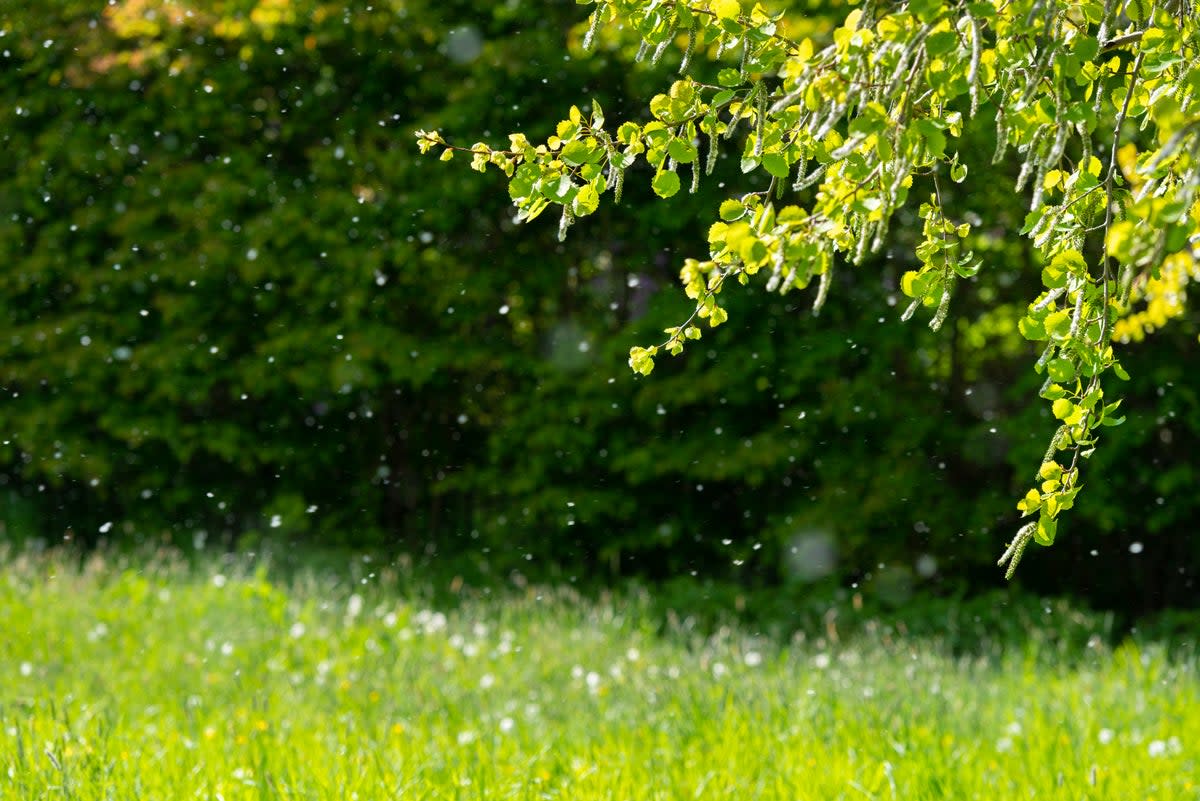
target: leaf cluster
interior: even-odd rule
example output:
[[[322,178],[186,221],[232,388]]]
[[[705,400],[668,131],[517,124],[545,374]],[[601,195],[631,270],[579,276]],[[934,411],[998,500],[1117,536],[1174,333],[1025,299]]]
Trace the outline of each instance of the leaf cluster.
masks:
[[[1100,386],[1106,373],[1127,377],[1113,349],[1113,327],[1131,308],[1135,283],[1158,279],[1167,260],[1194,260],[1193,243],[1200,235],[1200,127],[1193,109],[1200,84],[1200,23],[1185,4],[1147,1],[1069,3],[1050,0],[869,3],[851,12],[825,45],[787,37],[788,17],[732,0],[657,2],[597,0],[587,41],[604,25],[619,24],[639,33],[643,50],[657,58],[674,43],[684,41],[679,80],[649,102],[650,122],[622,122],[610,137],[597,110],[586,122],[576,108],[547,144],[499,152],[475,145],[479,167],[492,162],[514,175],[512,196],[525,219],[558,202],[563,208],[560,234],[610,189],[619,201],[626,171],[641,159],[653,170],[652,187],[665,200],[680,191],[679,171],[690,167],[694,189],[724,148],[731,146],[754,189],[726,200],[708,234],[709,257],[686,260],[679,276],[695,310],[659,344],[631,349],[628,363],[636,373],[649,375],[661,350],[675,355],[702,333],[697,320],[716,326],[728,318],[719,298],[732,279],[745,285],[761,273],[768,291],[787,292],[819,279],[813,310],[822,308],[837,264],[859,265],[887,243],[890,223],[910,202],[910,190],[920,182],[933,190],[917,211],[925,226],[915,253],[919,266],[905,275],[901,287],[912,300],[902,319],[928,306],[934,330],[946,321],[956,283],[988,267],[966,245],[973,223],[955,218],[941,201],[941,181],[966,182],[970,165],[957,146],[967,128],[995,124],[995,163],[1014,155],[1020,166],[1014,189],[1028,194],[1029,210],[1022,229],[1042,263],[1042,292],[1030,299],[1019,329],[1028,340],[1046,344],[1034,367],[1050,373],[1041,391],[1059,422],[1042,464],[1066,463],[1022,500],[1018,510],[1040,518],[1021,529],[1002,558],[1013,570],[1030,538],[1049,545],[1057,513],[1074,503],[1080,461],[1093,453],[1099,428],[1121,422]],[[694,78],[696,54],[737,63],[718,69],[716,84]],[[436,134],[418,132],[421,149],[451,148]],[[1121,152],[1130,174],[1119,170]]]

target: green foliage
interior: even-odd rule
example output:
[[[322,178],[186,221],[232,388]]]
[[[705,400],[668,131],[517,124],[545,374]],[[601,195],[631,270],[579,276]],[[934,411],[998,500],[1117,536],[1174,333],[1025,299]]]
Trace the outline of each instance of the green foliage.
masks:
[[[510,200],[464,169],[447,169],[403,144],[413,129],[442,128],[448,141],[528,126],[528,142],[545,142],[574,102],[587,126],[598,103],[617,151],[664,136],[632,98],[667,97],[687,53],[686,31],[634,64],[641,33],[599,24],[584,58],[588,19],[573,5],[471,3],[444,5],[311,3],[194,3],[122,2],[105,6],[62,1],[23,5],[0,20],[5,81],[0,83],[0,282],[7,316],[0,337],[0,535],[6,540],[237,542],[250,549],[265,539],[410,552],[472,574],[668,580],[694,573],[794,604],[857,583],[867,607],[992,587],[988,552],[997,534],[1019,526],[1012,502],[1044,459],[1053,403],[1028,404],[1048,375],[1069,394],[1083,373],[1065,353],[1053,356],[1040,376],[1027,366],[1039,356],[1018,332],[1047,265],[1020,236],[1029,205],[1011,190],[1022,164],[1010,157],[991,165],[996,131],[963,123],[957,168],[915,181],[880,254],[866,254],[861,269],[787,274],[829,290],[819,321],[798,294],[719,293],[700,304],[715,273],[771,245],[753,226],[792,227],[778,200],[747,192],[767,168],[740,173],[753,113],[737,65],[695,42],[689,69],[703,102],[746,107],[733,139],[673,136],[662,145],[676,162],[683,196],[699,167],[697,194],[659,202],[642,155],[626,169],[622,207],[599,201],[583,235],[556,242],[556,219],[513,231]],[[1083,504],[1058,519],[1055,547],[1021,569],[1026,587],[1072,592],[1132,613],[1171,603],[1194,603],[1200,503],[1192,457],[1200,437],[1196,376],[1179,354],[1195,340],[1197,314],[1174,306],[1191,257],[1130,290],[1146,310],[1114,327],[1132,376],[1091,468]],[[956,277],[953,312],[940,329],[880,324],[906,309],[905,274],[927,268],[915,255],[941,214],[956,227],[944,243],[984,264],[973,278]],[[795,4],[781,25],[817,56],[832,31],[825,5]],[[653,381],[639,381],[622,368],[631,343],[658,343]],[[688,261],[719,218],[726,250]],[[1133,190],[1137,157],[1123,150],[1121,176]],[[686,300],[672,286],[682,266],[697,296]],[[939,212],[920,220],[918,207],[940,192]],[[803,563],[815,541],[833,558]],[[571,202],[586,211],[593,200],[582,185]],[[771,281],[773,249],[753,280]],[[806,209],[817,183],[787,202]],[[663,352],[688,345],[688,359],[663,360]],[[1094,243],[1077,249],[1095,266]],[[1102,409],[1118,399],[1106,382]]]
[[[910,191],[918,182],[933,189],[918,210],[924,232],[914,251],[919,265],[905,274],[900,287],[912,300],[902,319],[928,306],[934,331],[945,323],[956,281],[976,276],[983,264],[966,245],[973,225],[951,218],[942,199],[942,180],[967,181],[969,154],[957,150],[967,130],[995,124],[995,163],[1013,148],[1021,165],[1015,188],[1031,192],[1023,229],[1042,265],[1042,284],[1018,326],[1028,340],[1047,343],[1035,369],[1051,371],[1040,392],[1060,422],[1041,463],[1058,465],[1055,478],[1043,478],[1017,505],[1023,515],[1039,517],[1021,528],[1000,560],[1011,577],[1028,541],[1053,544],[1059,512],[1071,508],[1078,492],[1080,463],[1094,452],[1100,428],[1121,423],[1100,384],[1105,373],[1125,375],[1112,347],[1114,323],[1129,308],[1133,283],[1158,276],[1165,259],[1190,258],[1200,218],[1200,126],[1188,111],[1200,82],[1200,22],[1184,9],[1151,3],[949,2],[868,3],[850,12],[825,47],[787,36],[787,16],[734,2],[650,3],[633,0],[596,0],[588,40],[607,22],[633,29],[656,58],[686,32],[682,77],[648,104],[652,122],[619,124],[615,138],[606,132],[597,106],[586,120],[576,106],[544,144],[498,151],[475,145],[480,161],[525,174],[514,200],[525,219],[555,203],[563,205],[562,236],[573,218],[572,197],[586,187],[600,196],[611,186],[618,201],[626,170],[642,159],[653,169],[652,190],[663,199],[680,191],[679,165],[691,165],[693,189],[701,180],[699,143],[707,143],[706,171],[719,159],[720,141],[744,130],[739,162],[743,173],[760,173],[757,189],[725,201],[708,235],[709,259],[685,261],[680,277],[696,311],[659,346],[633,348],[628,363],[637,374],[649,375],[660,349],[676,355],[702,331],[692,320],[727,321],[719,297],[731,278],[744,285],[762,272],[768,291],[787,292],[819,280],[813,310],[823,307],[837,261],[860,265],[887,243],[890,221],[908,206]],[[738,66],[719,69],[715,85],[691,76],[696,51],[718,61],[725,52],[739,52]],[[452,152],[439,133],[416,132],[420,149]],[[1118,155],[1123,146],[1133,147],[1133,175],[1122,175]],[[799,202],[776,207],[785,195]]]
[[[438,171],[394,144],[430,113],[449,125],[506,127],[548,61],[560,62],[561,37],[574,23],[573,9],[432,6],[390,2],[363,9],[313,2],[248,4],[139,2],[96,4],[57,0],[0,19],[7,79],[0,88],[0,292],[8,312],[0,345],[0,382],[5,394],[0,465],[21,511],[4,517],[15,536],[30,518],[53,537],[231,538],[280,529],[299,538],[435,546],[448,532],[466,538],[476,512],[471,496],[446,493],[447,479],[482,452],[502,398],[537,386],[552,332],[574,319],[586,322],[580,336],[593,340],[620,325],[603,293],[587,292],[598,271],[587,265],[572,279],[545,259],[582,261],[583,249],[535,239],[507,243],[498,257],[503,203],[472,182]],[[600,99],[643,89],[622,65],[578,61],[562,75],[606,87]],[[635,263],[655,252],[647,227],[614,227]],[[570,194],[575,214],[594,212],[599,197],[586,189]]]

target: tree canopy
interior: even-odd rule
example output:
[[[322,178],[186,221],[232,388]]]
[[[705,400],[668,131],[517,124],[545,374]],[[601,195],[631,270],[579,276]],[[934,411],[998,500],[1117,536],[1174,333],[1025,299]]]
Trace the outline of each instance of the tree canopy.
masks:
[[[1039,351],[1033,367],[1044,379],[1039,393],[1058,422],[1018,509],[1031,520],[1018,529],[1000,560],[1011,576],[1028,543],[1053,544],[1060,513],[1072,507],[1082,486],[1081,465],[1096,449],[1101,429],[1124,421],[1107,376],[1128,380],[1118,349],[1182,313],[1186,285],[1197,273],[1200,171],[1200,26],[1189,2],[1031,0],[868,2],[850,12],[828,42],[814,41],[792,16],[734,0],[598,0],[592,12],[584,46],[609,38],[634,37],[639,58],[659,59],[671,48],[681,49],[680,77],[649,101],[649,119],[610,123],[594,99],[586,112],[576,105],[542,144],[514,132],[507,147],[454,144],[435,131],[417,131],[418,146],[448,161],[461,151],[480,172],[491,165],[505,172],[519,221],[530,221],[557,205],[560,238],[576,220],[596,212],[606,194],[619,204],[628,172],[643,171],[659,198],[672,198],[687,183],[694,192],[726,148],[738,156],[745,183],[721,203],[708,234],[708,257],[684,261],[679,276],[695,309],[658,344],[631,348],[629,366],[647,376],[661,352],[675,353],[728,319],[726,287],[759,281],[770,293],[812,289],[814,312],[824,305],[838,264],[859,265],[889,245],[893,220],[922,229],[899,286],[907,299],[901,320],[925,313],[935,331],[946,321],[956,289],[988,267],[994,243],[1020,235],[1030,241],[1041,285],[1015,326]],[[950,184],[969,184],[980,165],[977,149],[963,144],[982,129],[995,137],[991,163],[1014,161],[1029,211],[1018,232],[945,202]]]

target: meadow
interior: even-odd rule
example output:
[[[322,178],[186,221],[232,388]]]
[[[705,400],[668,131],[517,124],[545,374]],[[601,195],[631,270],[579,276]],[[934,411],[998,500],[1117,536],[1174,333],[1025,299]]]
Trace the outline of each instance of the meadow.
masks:
[[[1063,646],[1051,611],[1024,635],[961,652],[935,637],[907,636],[885,625],[834,641],[817,633],[767,637],[740,623],[700,631],[683,612],[665,617],[642,591],[587,599],[568,589],[524,587],[486,593],[456,586],[453,602],[436,599],[413,570],[357,560],[341,569],[280,570],[244,557],[195,560],[24,554],[4,558],[0,581],[0,799],[547,799],[639,801],[643,799],[1110,799],[1200,799],[1200,684],[1193,652],[1144,642]]]

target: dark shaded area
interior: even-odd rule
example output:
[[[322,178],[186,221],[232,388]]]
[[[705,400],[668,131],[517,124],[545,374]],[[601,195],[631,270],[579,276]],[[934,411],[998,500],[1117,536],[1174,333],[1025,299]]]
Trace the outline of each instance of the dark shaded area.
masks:
[[[58,0],[0,17],[0,293],[6,312],[0,335],[0,514],[6,538],[253,546],[261,540],[406,552],[492,577],[519,573],[589,582],[617,577],[717,579],[790,604],[844,590],[886,608],[919,597],[973,595],[1002,583],[993,562],[1018,524],[1015,508],[1054,428],[1031,367],[1036,355],[1015,331],[1016,314],[1037,289],[1030,255],[1015,235],[1025,214],[1005,165],[990,168],[991,142],[969,140],[971,177],[946,203],[989,222],[976,246],[988,266],[957,293],[951,322],[937,335],[919,323],[899,324],[898,279],[911,265],[913,220],[898,220],[891,250],[860,270],[842,269],[821,318],[811,317],[806,294],[730,293],[730,322],[644,380],[625,368],[627,348],[656,341],[689,312],[674,276],[684,257],[699,255],[719,201],[744,185],[733,150],[696,195],[654,202],[645,175],[631,175],[624,204],[582,221],[560,245],[554,219],[515,228],[500,176],[417,156],[412,130],[437,127],[451,140],[502,143],[509,130],[544,138],[573,103],[602,102],[610,121],[643,117],[647,99],[670,79],[670,66],[633,65],[628,44],[613,37],[586,59],[576,48],[586,11],[571,4],[385,3],[353,8],[316,2],[220,4],[128,0],[110,5]],[[1020,567],[1020,584],[1135,615],[1169,606],[1193,607],[1199,542],[1193,535],[1198,382],[1188,360],[1198,329],[1195,314],[1128,350],[1127,425],[1109,431],[1084,475],[1086,488],[1051,550],[1035,549]]]

